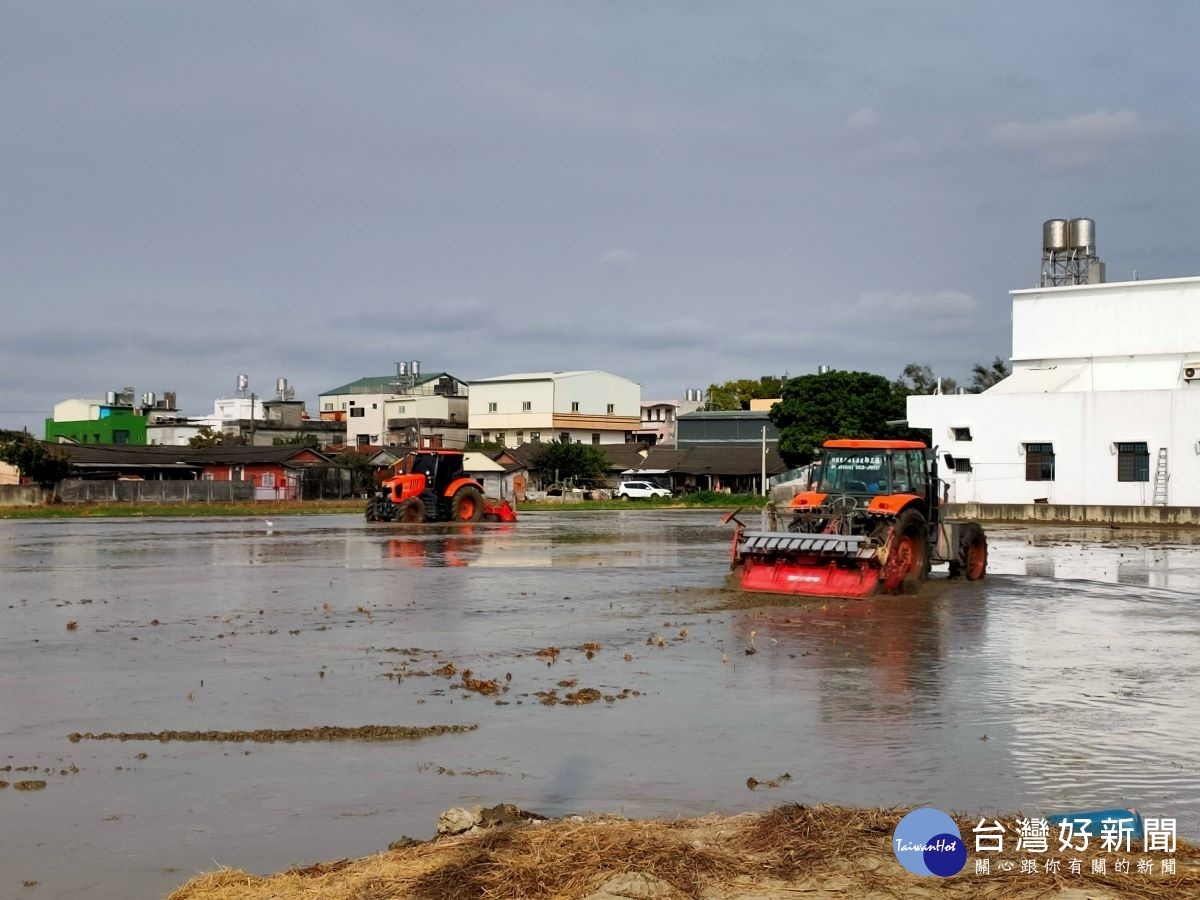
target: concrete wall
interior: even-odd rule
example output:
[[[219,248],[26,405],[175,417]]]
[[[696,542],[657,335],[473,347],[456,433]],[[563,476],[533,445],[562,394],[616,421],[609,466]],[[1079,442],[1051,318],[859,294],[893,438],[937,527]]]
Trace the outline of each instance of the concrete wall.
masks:
[[[178,480],[156,481],[120,481],[67,479],[60,486],[59,495],[63,503],[107,502],[198,503],[240,501],[254,500],[254,484],[250,481],[200,481]]]
[[[51,493],[35,485],[0,484],[0,506],[37,506],[47,501]]]
[[[985,522],[1024,522],[1145,526],[1200,526],[1200,507],[1169,507],[1101,505],[1021,504],[953,503],[944,507],[946,517]]]

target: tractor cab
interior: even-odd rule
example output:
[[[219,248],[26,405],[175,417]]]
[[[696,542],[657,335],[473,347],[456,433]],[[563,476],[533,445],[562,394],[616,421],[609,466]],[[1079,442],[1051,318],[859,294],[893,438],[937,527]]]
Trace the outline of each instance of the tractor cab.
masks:
[[[925,494],[929,478],[925,449],[902,447],[828,447],[821,460],[819,475],[812,488],[817,492],[824,494],[856,494],[868,496],[902,494]]]

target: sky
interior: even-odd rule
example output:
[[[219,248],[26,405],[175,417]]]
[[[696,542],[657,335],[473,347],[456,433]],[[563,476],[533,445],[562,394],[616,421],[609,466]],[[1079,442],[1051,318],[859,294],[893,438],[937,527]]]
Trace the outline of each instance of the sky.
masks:
[[[184,414],[208,415],[216,398],[233,396],[239,372],[261,396],[283,376],[314,412],[320,392],[412,359],[467,381],[517,372],[600,368],[640,383],[644,400],[681,400],[686,390],[741,378],[814,373],[820,364],[896,377],[910,361],[963,381],[974,364],[1010,354],[1010,290],[1037,284],[1044,219],[1091,216],[1110,281],[1200,275],[1200,170],[1194,160],[1200,129],[1200,70],[1193,62],[1200,7],[1193,4],[891,2],[349,2],[6,2],[0,5],[0,426],[41,433],[55,403],[121,389],[175,393]]]

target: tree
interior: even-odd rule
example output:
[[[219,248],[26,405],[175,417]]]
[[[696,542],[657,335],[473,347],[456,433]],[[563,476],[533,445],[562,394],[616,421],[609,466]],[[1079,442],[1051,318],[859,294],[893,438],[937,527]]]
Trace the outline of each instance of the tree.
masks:
[[[980,393],[1000,382],[1010,374],[1010,370],[1007,364],[1001,357],[997,356],[990,365],[976,364],[972,370],[972,382],[969,390],[973,393]]]
[[[303,446],[311,449],[315,449],[319,446],[319,441],[316,434],[302,431],[290,437],[286,438],[273,438],[273,445],[292,445]]]
[[[355,494],[361,494],[374,487],[374,478],[375,466],[370,462],[370,457],[355,450],[345,450],[335,457],[336,462],[350,469],[352,490]]]
[[[0,459],[16,467],[22,475],[40,486],[48,488],[58,484],[71,472],[71,462],[64,452],[35,440],[24,434],[8,439],[0,448]]]
[[[224,436],[222,432],[214,431],[209,425],[203,425],[198,429],[198,434],[188,439],[188,446],[192,448],[206,448],[219,446],[224,443]]]
[[[547,483],[551,479],[572,484],[602,482],[608,467],[607,457],[596,447],[590,444],[564,443],[555,441],[544,444],[531,461],[534,467],[541,472],[543,483]]]
[[[928,365],[923,365],[913,362],[905,366],[902,374],[893,384],[896,390],[903,396],[932,394],[938,392],[939,378]],[[940,382],[941,392],[947,394],[955,393],[957,386],[956,380],[948,377],[941,377]]]
[[[721,385],[711,384],[708,389],[708,401],[705,408],[709,410],[749,410],[751,399],[771,399],[780,397],[784,379],[777,376],[765,375],[756,380],[744,379],[729,381]]]
[[[904,400],[885,377],[864,372],[831,371],[823,374],[801,376],[790,380],[783,386],[781,402],[771,409],[770,417],[780,433],[779,452],[790,465],[800,465],[812,461],[818,448],[827,440],[838,438],[893,438],[907,433],[903,426],[889,425],[889,421],[902,420],[906,413]]]

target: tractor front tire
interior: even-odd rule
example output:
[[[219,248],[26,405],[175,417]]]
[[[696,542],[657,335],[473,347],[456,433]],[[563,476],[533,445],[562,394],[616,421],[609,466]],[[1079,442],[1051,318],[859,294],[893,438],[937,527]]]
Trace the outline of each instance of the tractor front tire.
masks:
[[[418,524],[426,521],[426,509],[425,505],[419,497],[412,497],[398,508],[395,517],[397,521],[410,524]]]
[[[928,523],[919,510],[910,509],[903,512],[896,520],[891,530],[891,536],[888,542],[888,555],[883,567],[882,578],[884,589],[889,594],[914,592],[926,578],[930,565]]]
[[[474,486],[463,486],[452,496],[450,503],[450,517],[453,522],[477,522],[483,518],[484,508],[483,494]]]
[[[970,581],[982,580],[986,573],[988,551],[986,537],[983,529],[978,523],[970,522],[962,527],[955,559],[950,562],[950,577],[964,577]]]

